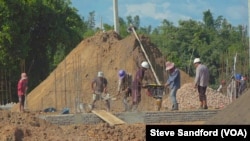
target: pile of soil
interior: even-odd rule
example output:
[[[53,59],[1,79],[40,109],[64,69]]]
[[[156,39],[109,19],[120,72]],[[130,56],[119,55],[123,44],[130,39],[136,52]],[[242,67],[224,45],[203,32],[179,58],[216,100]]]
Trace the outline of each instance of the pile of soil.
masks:
[[[41,119],[37,118],[40,113],[31,112],[21,113],[15,112],[11,112],[4,110],[0,110],[0,140],[3,141],[79,141],[86,140],[97,141],[101,140],[116,141],[129,141],[127,140],[141,141],[145,140],[145,124],[126,124],[114,126],[110,126],[106,123],[104,123],[93,125],[84,125],[82,124],[76,125],[60,126],[51,124]]]
[[[146,59],[141,49],[139,44],[133,34],[122,40],[120,36],[113,31],[102,33],[98,33],[94,36],[83,40],[57,67],[43,82],[28,94],[27,99],[27,104],[28,112],[22,113],[18,113],[18,105],[15,105],[10,111],[0,110],[0,140],[30,141],[61,140],[59,141],[88,140],[94,141],[96,140],[123,141],[127,140],[134,141],[145,141],[145,124],[125,124],[113,126],[109,126],[107,123],[103,123],[94,125],[78,125],[60,126],[51,124],[37,117],[44,108],[53,107],[60,111],[66,107],[70,108],[70,113],[78,113],[78,103],[89,104],[92,99],[92,92],[90,86],[92,79],[96,77],[98,71],[103,71],[108,81],[108,89],[110,95],[115,95],[117,87],[118,73],[119,69],[124,69],[133,75],[140,65],[140,63]],[[232,109],[227,109],[225,113],[219,114],[219,118],[215,118],[207,123],[219,123],[224,120],[226,124],[232,121],[224,119],[230,119],[229,115],[230,111],[235,110],[231,114],[233,118],[243,118],[243,114],[250,113],[247,101],[249,98],[249,93],[232,104],[229,103],[226,96],[213,90],[208,88],[207,92],[209,109],[223,109],[231,106]],[[199,107],[198,97],[198,93],[193,90],[193,79],[181,70],[181,89],[177,91],[177,96],[180,106],[180,110],[192,110]],[[150,61],[162,85],[166,81],[167,77],[164,65],[166,61],[156,46],[150,42],[150,39],[144,36],[140,36],[141,41],[150,59]],[[142,101],[138,108],[141,111],[155,111],[155,102],[153,98],[146,95],[145,89],[142,92]],[[111,101],[111,113],[120,112],[123,110],[122,99],[122,95],[116,97],[117,99]],[[151,70],[147,70],[144,82],[151,83],[157,83]],[[168,91],[165,92],[162,110],[167,110],[171,105],[168,95]],[[98,109],[105,109],[102,101],[96,104]],[[236,117],[235,115],[240,112],[240,106],[244,106],[244,111]],[[194,122],[192,123],[177,123],[180,124],[204,124],[202,123]],[[237,120],[240,122],[250,123],[245,117],[245,121]],[[239,100],[245,100],[244,104]],[[84,112],[89,112],[85,110]]]
[[[117,91],[118,71],[123,68],[128,73],[135,75],[142,61],[147,60],[142,50],[138,41],[133,34],[123,39],[114,31],[110,31],[106,32],[101,32],[96,34],[96,35],[86,39],[77,45],[57,67],[44,81],[28,94],[27,99],[27,105],[30,111],[39,111],[49,107],[53,107],[61,111],[65,107],[69,108],[71,113],[77,112],[77,105],[80,103],[89,104],[92,99],[91,81],[97,76],[98,71],[103,71],[108,81],[108,92],[111,96],[116,95]],[[157,47],[151,43],[149,38],[144,36],[140,36],[140,39],[150,61],[151,66],[154,70],[161,84],[164,84],[167,78],[167,73],[165,70],[165,61],[167,61]],[[139,107],[139,110],[145,111],[150,110],[148,111],[154,110],[152,97],[145,96],[145,90],[143,90],[142,102]],[[123,106],[121,100],[123,95],[117,96],[115,101],[111,101],[111,112],[116,112],[123,111]],[[157,84],[156,78],[155,78],[151,69],[149,69],[145,75],[144,83]],[[193,78],[189,77],[188,75],[181,71],[181,83],[183,84],[192,82]],[[103,108],[101,101],[97,108]]]

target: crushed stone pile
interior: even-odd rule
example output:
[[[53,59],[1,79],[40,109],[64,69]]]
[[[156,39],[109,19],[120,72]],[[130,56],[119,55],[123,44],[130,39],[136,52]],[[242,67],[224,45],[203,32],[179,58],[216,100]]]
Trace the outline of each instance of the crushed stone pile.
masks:
[[[198,94],[198,91],[193,88],[193,83],[185,83],[177,92],[177,98],[179,105],[179,109],[182,110],[187,110],[198,109],[200,105]],[[226,107],[230,104],[229,99],[230,98],[220,92],[218,92],[215,90],[208,87],[206,92],[207,98],[208,109],[222,109]],[[172,106],[171,103],[169,96],[165,96],[165,98],[163,101],[162,106],[166,108],[171,109]]]

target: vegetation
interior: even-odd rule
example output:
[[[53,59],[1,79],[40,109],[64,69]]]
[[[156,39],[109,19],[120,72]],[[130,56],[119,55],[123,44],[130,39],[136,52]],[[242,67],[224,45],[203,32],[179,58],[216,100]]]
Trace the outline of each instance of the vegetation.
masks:
[[[39,83],[45,79],[48,75],[57,65],[79,42],[87,37],[94,35],[98,30],[110,30],[114,27],[105,23],[104,22],[103,27],[95,27],[95,11],[91,11],[86,19],[78,15],[76,9],[71,6],[70,0],[0,0],[0,80],[0,97],[1,101],[8,99],[11,101],[16,100],[16,83],[20,77],[20,73],[24,71],[27,72],[30,79],[30,90],[36,87]],[[194,75],[194,71],[192,62],[195,57],[200,57],[203,62],[209,67],[211,74],[211,85],[217,85],[221,79],[228,79],[233,71],[234,56],[237,54],[237,68],[236,72],[248,75],[249,69],[248,41],[247,30],[243,25],[233,26],[222,16],[218,16],[215,20],[212,14],[209,10],[203,12],[203,22],[191,20],[180,20],[178,26],[174,25],[171,21],[163,20],[161,26],[152,29],[151,24],[147,27],[140,27],[140,17],[136,15],[133,17],[130,15],[126,17],[126,20],[119,18],[120,30],[120,34],[123,38],[128,35],[127,28],[132,22],[137,28],[138,34],[144,34],[150,37],[155,44],[162,52],[167,60],[175,62],[178,67],[192,76]]]
[[[211,75],[210,83],[215,85],[219,83],[223,79],[230,79],[234,70],[234,58],[237,54],[236,68],[235,73],[240,73],[244,75],[248,75],[249,69],[248,42],[247,32],[246,27],[241,25],[234,27],[225,19],[221,16],[214,19],[210,10],[203,12],[203,22],[199,22],[191,20],[185,21],[179,21],[179,26],[177,27],[173,25],[170,21],[164,20],[161,26],[153,30],[152,34],[150,36],[155,44],[159,47],[168,60],[175,62],[181,69],[185,71],[192,76],[194,75],[194,69],[192,69],[192,62],[195,57],[200,57],[203,63],[205,63],[209,68]]]

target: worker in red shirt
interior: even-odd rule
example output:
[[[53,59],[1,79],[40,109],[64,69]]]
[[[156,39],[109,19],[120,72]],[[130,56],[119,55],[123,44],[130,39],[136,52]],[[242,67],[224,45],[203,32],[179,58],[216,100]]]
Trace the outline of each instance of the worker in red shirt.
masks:
[[[20,112],[24,112],[24,106],[25,98],[28,87],[28,78],[26,74],[27,73],[21,73],[21,77],[19,81],[18,82],[17,89],[19,104],[19,108]]]

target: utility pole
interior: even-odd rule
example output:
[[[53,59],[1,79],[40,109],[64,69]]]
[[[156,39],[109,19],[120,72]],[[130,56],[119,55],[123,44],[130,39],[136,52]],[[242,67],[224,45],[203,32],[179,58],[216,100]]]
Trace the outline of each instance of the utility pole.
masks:
[[[115,32],[119,34],[119,23],[118,10],[118,2],[117,1],[119,0],[113,0],[113,8],[114,12],[113,10],[114,14],[114,28]]]

